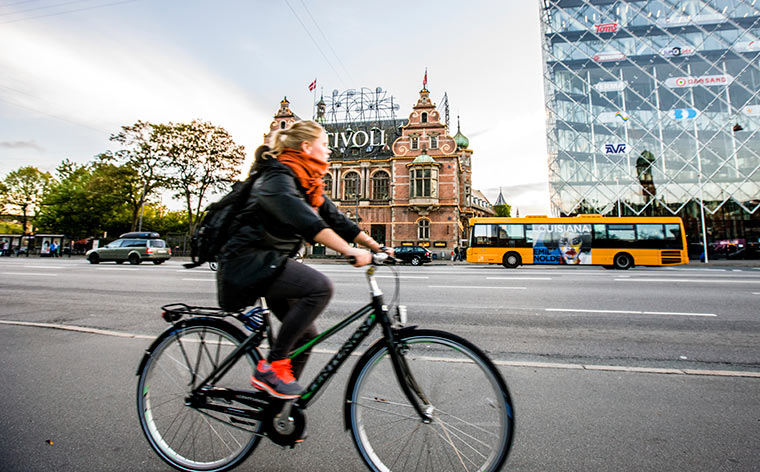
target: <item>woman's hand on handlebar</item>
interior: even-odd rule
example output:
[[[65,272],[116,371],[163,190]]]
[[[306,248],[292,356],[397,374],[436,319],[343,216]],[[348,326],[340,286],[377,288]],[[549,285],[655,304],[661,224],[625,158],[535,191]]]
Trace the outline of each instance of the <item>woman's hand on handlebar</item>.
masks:
[[[368,251],[356,248],[351,248],[350,250],[345,252],[343,255],[351,260],[354,267],[360,267],[368,265],[372,263],[372,254]]]

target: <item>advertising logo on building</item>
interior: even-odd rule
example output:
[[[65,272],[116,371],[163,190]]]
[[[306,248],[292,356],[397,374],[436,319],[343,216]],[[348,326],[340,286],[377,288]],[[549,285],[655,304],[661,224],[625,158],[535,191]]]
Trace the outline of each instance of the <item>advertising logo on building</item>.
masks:
[[[616,144],[604,144],[603,153],[607,155],[614,154],[625,154],[628,152],[628,148],[627,144],[623,143]]]
[[[625,122],[629,120],[629,116],[626,112],[620,111],[615,112],[603,112],[598,115],[598,120],[604,122]]]
[[[665,18],[657,21],[658,24],[664,26],[684,26],[690,23],[695,24],[703,24],[720,23],[726,21],[726,17],[721,14],[718,13],[714,14],[690,15],[678,15]]]
[[[604,92],[621,91],[625,89],[628,83],[624,81],[602,81],[597,83],[593,86],[596,91],[600,92]]]
[[[604,62],[621,61],[626,59],[626,55],[621,52],[617,51],[605,51],[596,54],[592,57],[594,61],[599,62]]]
[[[689,46],[676,46],[674,47],[670,47],[664,48],[659,51],[659,54],[664,57],[674,57],[691,56],[695,54],[696,48]]]
[[[610,33],[618,31],[618,22],[611,22],[609,23],[599,24],[595,24],[594,26],[596,33]]]
[[[755,52],[760,51],[760,41],[741,41],[733,45],[733,49],[739,52]]]
[[[693,119],[699,116],[699,111],[695,109],[691,108],[686,108],[684,109],[674,109],[669,112],[669,116],[675,120],[688,119]]]
[[[670,88],[684,88],[700,86],[723,86],[731,84],[733,81],[733,77],[728,74],[722,74],[720,75],[713,75],[699,76],[695,77],[691,76],[678,77],[670,78],[665,81],[665,85]]]

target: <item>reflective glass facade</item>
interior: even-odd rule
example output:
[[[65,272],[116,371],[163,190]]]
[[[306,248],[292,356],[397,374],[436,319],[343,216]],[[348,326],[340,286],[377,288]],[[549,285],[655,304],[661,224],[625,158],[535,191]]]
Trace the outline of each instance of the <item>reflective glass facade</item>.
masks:
[[[680,215],[685,221],[689,243],[701,242],[701,213],[704,209],[708,242],[739,237],[756,243],[760,237],[760,0],[540,0],[541,13],[551,200],[553,212],[558,216],[591,213],[651,216],[656,215]]]

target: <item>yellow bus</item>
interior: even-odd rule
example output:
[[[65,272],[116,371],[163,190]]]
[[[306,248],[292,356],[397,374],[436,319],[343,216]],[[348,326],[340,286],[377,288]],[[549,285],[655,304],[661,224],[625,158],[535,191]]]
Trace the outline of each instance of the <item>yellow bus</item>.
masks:
[[[575,217],[550,218],[545,216],[528,216],[524,218],[506,218],[494,217],[470,219],[470,240],[467,252],[467,261],[473,263],[496,263],[508,268],[515,268],[522,264],[567,265],[601,265],[609,269],[628,269],[636,265],[649,266],[668,266],[688,263],[687,247],[682,220],[678,217],[604,217],[600,215],[580,215]]]

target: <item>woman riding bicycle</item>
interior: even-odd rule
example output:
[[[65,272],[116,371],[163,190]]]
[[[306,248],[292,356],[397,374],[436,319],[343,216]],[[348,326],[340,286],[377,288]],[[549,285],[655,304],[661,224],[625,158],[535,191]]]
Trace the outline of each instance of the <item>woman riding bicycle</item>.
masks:
[[[347,241],[353,241],[377,252],[385,249],[340,212],[332,201],[323,194],[323,177],[327,171],[330,151],[326,131],[314,121],[299,121],[287,129],[275,131],[270,138],[271,147],[263,146],[257,148],[252,172],[258,173],[246,204],[230,225],[230,236],[218,259],[217,286],[220,306],[226,310],[235,310],[254,304],[259,297],[264,297],[270,309],[281,322],[280,330],[266,360],[260,361],[251,381],[254,386],[279,398],[297,398],[303,390],[295,379],[301,374],[309,353],[299,356],[292,367],[288,356],[293,347],[301,344],[319,334],[313,322],[327,305],[332,295],[332,283],[323,273],[293,260],[304,242],[319,243],[348,257],[355,257],[355,267],[371,264],[371,253],[351,246]]]

